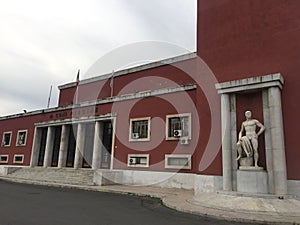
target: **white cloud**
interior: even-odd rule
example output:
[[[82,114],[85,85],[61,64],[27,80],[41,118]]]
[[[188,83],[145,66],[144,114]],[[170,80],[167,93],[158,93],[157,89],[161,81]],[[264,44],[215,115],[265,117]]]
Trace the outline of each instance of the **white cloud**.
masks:
[[[153,0],[149,1],[133,0],[87,0],[83,1],[75,0],[29,0],[25,1],[19,0],[0,0],[0,85],[1,94],[0,99],[0,115],[16,113],[25,109],[37,109],[44,108],[47,102],[50,85],[55,86],[75,80],[77,69],[81,69],[83,73],[101,56],[118,47],[135,42],[151,40],[169,42],[186,48],[191,51],[195,51],[195,0]],[[51,106],[56,106],[58,92],[55,87]]]

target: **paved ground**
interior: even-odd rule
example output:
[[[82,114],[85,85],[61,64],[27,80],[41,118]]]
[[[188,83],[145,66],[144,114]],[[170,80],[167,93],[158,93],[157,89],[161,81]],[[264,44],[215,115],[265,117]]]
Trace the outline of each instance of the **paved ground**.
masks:
[[[0,181],[0,224],[3,225],[142,225],[202,225],[225,225],[244,224],[222,221],[178,212],[174,210],[162,206],[160,200],[156,199],[111,193],[88,191],[76,189],[64,188],[58,188],[25,184],[12,183],[4,181]]]

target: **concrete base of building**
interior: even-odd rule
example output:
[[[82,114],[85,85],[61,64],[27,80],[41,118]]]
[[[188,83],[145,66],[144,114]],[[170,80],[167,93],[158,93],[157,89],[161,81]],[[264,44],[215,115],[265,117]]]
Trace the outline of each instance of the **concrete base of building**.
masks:
[[[203,193],[217,193],[222,192],[223,179],[222,176],[216,176],[202,175],[178,173],[158,172],[123,170],[101,170],[81,169],[77,170],[70,168],[44,168],[36,167],[36,168],[9,166],[0,166],[0,176],[7,177],[13,177],[30,180],[42,180],[46,182],[55,182],[59,183],[60,181],[67,182],[71,184],[75,184],[103,186],[119,184],[129,186],[151,186],[163,188],[173,188],[193,191],[196,198],[203,195]],[[288,180],[288,194],[284,197],[290,197],[292,196],[300,198],[300,181],[294,180]],[[254,196],[255,195],[259,197],[267,192],[263,191],[257,194],[255,194],[253,190],[257,187],[251,183],[250,187],[245,188],[246,185],[249,186],[248,182],[243,186],[239,188],[238,192],[229,192],[237,194],[244,195],[247,193]],[[65,179],[65,173],[69,174],[70,179]],[[264,185],[260,188],[264,189]]]

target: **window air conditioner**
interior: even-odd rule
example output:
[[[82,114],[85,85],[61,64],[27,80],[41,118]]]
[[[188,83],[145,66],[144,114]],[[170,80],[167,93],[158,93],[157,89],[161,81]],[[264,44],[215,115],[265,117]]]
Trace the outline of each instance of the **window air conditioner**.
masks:
[[[174,130],[174,137],[181,137],[182,135],[182,130]]]
[[[137,161],[136,158],[130,158],[129,161],[129,165],[136,165]]]
[[[182,146],[183,145],[188,145],[190,142],[191,141],[187,138],[183,138],[180,140]]]
[[[133,133],[132,135],[132,139],[138,139],[139,137],[139,133]]]

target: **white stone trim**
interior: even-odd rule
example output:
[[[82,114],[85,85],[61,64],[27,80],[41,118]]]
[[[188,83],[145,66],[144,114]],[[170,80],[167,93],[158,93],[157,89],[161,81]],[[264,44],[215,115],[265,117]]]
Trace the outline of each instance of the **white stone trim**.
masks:
[[[181,117],[188,117],[189,126],[188,131],[188,137],[187,137],[190,141],[192,138],[192,114],[190,113],[184,113],[180,114],[176,114],[168,115],[166,117],[166,128],[165,132],[166,136],[166,140],[178,140],[176,141],[180,140],[181,137],[170,137],[169,134],[169,130],[170,126],[169,121],[170,118]]]
[[[11,145],[12,135],[12,131],[5,131],[7,132],[3,132],[2,143],[2,147],[10,147]],[[8,145],[5,145],[4,141],[5,143],[5,136],[6,134],[10,134],[10,138],[9,143]]]
[[[26,146],[27,141],[27,137],[28,131],[27,129],[25,130],[18,130],[16,141],[16,146]],[[20,133],[22,132],[25,132],[24,143],[23,144],[19,144]]]
[[[5,154],[1,154],[0,157],[0,163],[4,164],[7,163],[8,163],[9,157],[9,155],[7,154],[3,155]],[[2,160],[2,157],[6,157],[6,160]]]
[[[128,154],[127,165],[129,167],[141,167],[148,168],[149,166],[149,159],[150,155],[148,154]],[[144,164],[132,164],[130,160],[132,159],[136,158],[134,159],[139,158],[146,158],[146,163]]]
[[[16,154],[15,156],[14,154],[13,163],[16,164],[23,164],[24,160],[24,155],[22,154]],[[20,161],[16,161],[16,157],[22,157],[22,160]]]
[[[284,82],[284,80],[280,73],[277,73],[269,75],[255,77],[251,78],[245,78],[247,79],[228,81],[230,82],[219,83],[215,85],[217,90],[219,94],[233,93],[244,92],[252,90],[256,90],[263,89],[271,87],[278,87],[282,89]]]
[[[129,134],[129,141],[132,142],[141,142],[150,141],[151,127],[151,117],[145,117],[141,118],[138,118],[130,119]],[[132,124],[133,122],[137,122],[139,121],[148,121],[148,127],[147,134],[147,138],[133,138],[132,128]]]
[[[188,170],[192,169],[192,159],[191,161],[192,155],[190,154],[166,154],[165,157],[165,168],[168,169],[188,169]],[[171,160],[172,158],[176,158],[187,159],[188,165],[171,165],[168,163],[170,158]]]

